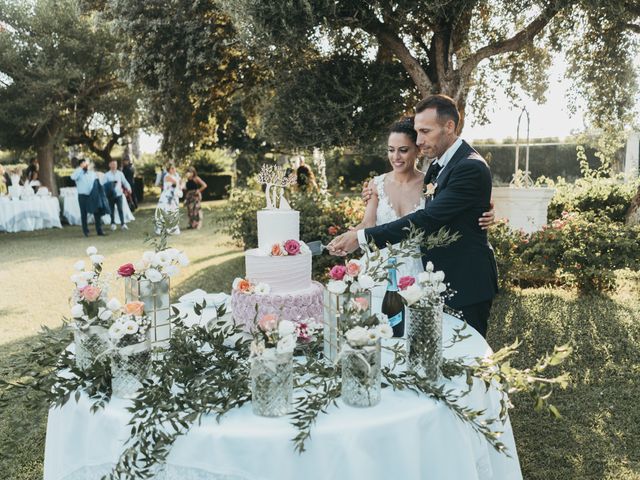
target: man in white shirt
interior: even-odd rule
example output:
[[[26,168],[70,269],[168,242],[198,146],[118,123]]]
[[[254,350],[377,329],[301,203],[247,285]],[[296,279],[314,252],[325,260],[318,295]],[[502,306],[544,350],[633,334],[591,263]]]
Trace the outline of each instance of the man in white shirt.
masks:
[[[102,179],[102,183],[105,187],[111,211],[111,230],[116,230],[114,206],[117,206],[119,216],[122,230],[129,230],[125,222],[123,211],[123,188],[128,191],[132,190],[131,186],[124,176],[123,172],[117,169],[118,165],[116,160],[112,160],[109,164],[109,169],[104,175]]]
[[[89,199],[95,182],[97,177],[92,165],[86,159],[80,159],[78,166],[71,175],[71,179],[75,181],[77,187],[79,207],[80,207],[82,230],[85,237],[89,236],[88,224],[87,220]],[[97,235],[104,236],[100,215],[94,215]]]

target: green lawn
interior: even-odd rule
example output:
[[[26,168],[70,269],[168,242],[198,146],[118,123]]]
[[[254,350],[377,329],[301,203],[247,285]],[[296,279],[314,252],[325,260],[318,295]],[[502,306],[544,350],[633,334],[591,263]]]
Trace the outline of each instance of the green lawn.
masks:
[[[635,403],[640,396],[640,289],[638,277],[629,275],[620,291],[611,296],[578,297],[571,292],[544,289],[504,292],[497,297],[492,313],[489,342],[495,349],[518,338],[524,341],[516,363],[524,367],[557,344],[569,342],[574,346],[574,355],[567,367],[574,379],[571,389],[556,394],[555,403],[564,416],[558,420],[533,412],[528,398],[516,396],[511,416],[525,479],[640,479],[640,410]],[[129,232],[113,232],[107,237],[83,238],[79,227],[20,234],[0,234],[0,377],[11,378],[12,359],[27,352],[40,325],[58,326],[61,316],[67,314],[73,262],[82,257],[87,246],[95,245],[106,257],[105,268],[110,270],[127,261],[137,259],[145,249],[142,240],[146,231],[150,231],[150,212],[148,208],[135,213],[138,218]],[[243,272],[242,251],[220,232],[220,202],[210,202],[205,205],[205,227],[199,231],[187,230],[172,239],[173,246],[185,250],[192,262],[172,284],[173,298],[196,288],[212,291],[228,290],[232,279]],[[17,399],[11,408],[0,413],[0,478],[21,480],[42,478],[42,465],[47,409],[44,405],[36,411],[28,411]],[[114,291],[121,294],[122,284],[115,283]]]

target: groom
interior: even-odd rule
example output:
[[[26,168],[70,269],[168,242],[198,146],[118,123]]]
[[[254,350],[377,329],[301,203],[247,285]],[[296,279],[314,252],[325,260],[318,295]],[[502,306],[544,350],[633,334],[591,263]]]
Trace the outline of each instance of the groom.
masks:
[[[409,234],[406,229],[411,223],[424,230],[427,235],[437,232],[443,226],[448,228],[451,233],[457,232],[462,236],[449,246],[437,248],[423,253],[423,265],[428,260],[432,261],[436,270],[443,270],[451,287],[457,293],[446,303],[451,307],[462,312],[464,319],[482,335],[486,337],[487,325],[493,298],[497,292],[497,269],[493,250],[487,239],[487,232],[479,226],[477,220],[483,212],[489,210],[492,184],[490,171],[484,159],[469,145],[456,135],[460,116],[456,104],[451,98],[443,95],[432,95],[419,102],[415,109],[414,127],[417,132],[417,144],[428,158],[437,158],[428,169],[425,178],[426,191],[429,195],[424,208],[391,223],[345,233],[329,243],[329,251],[335,255],[346,255],[373,240],[379,248],[399,242]]]

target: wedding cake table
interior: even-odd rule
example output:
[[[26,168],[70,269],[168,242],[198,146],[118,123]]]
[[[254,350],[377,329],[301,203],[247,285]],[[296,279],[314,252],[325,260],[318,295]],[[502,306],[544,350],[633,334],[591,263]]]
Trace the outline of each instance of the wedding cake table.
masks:
[[[443,404],[412,392],[384,389],[381,404],[371,408],[359,409],[346,406],[339,401],[339,407],[331,406],[327,415],[319,416],[303,454],[295,453],[292,441],[295,431],[287,417],[267,418],[253,415],[248,404],[225,415],[218,424],[212,416],[175,441],[164,470],[156,477],[167,480],[276,480],[385,479],[488,480],[493,479],[516,480],[522,478],[512,431],[509,422],[499,427],[504,432],[501,438],[510,456],[497,452],[480,436]],[[81,480],[98,479],[111,471],[129,435],[129,401],[113,398],[104,409],[92,414],[87,397],[83,393],[78,403],[71,401],[61,408],[49,410],[44,467],[44,480]],[[461,404],[485,410],[488,417],[497,417],[500,397],[497,391],[476,383],[470,394],[462,398]],[[471,337],[444,350],[446,358],[465,357],[469,359],[491,355],[491,349],[480,335],[469,328]],[[459,321],[445,315],[443,330],[445,347],[449,344]],[[466,386],[463,378],[444,383],[447,389],[463,390]],[[213,310],[202,315],[203,320],[216,317]],[[180,311],[189,311],[188,305],[178,304]]]

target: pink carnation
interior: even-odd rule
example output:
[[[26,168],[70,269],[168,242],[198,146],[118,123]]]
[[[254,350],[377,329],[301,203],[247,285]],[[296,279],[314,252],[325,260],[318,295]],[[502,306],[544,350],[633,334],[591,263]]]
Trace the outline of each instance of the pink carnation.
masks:
[[[296,255],[300,253],[300,243],[297,241],[293,239],[289,240],[287,240],[284,244],[284,248],[286,252],[290,255]]]
[[[274,314],[266,314],[261,317],[258,323],[259,328],[264,332],[268,332],[272,331],[276,329],[278,324],[278,317]]]
[[[96,301],[99,297],[101,292],[100,288],[90,285],[87,286],[81,289],[81,293],[83,297],[86,301],[92,302]]]
[[[400,278],[398,282],[398,286],[400,290],[404,290],[415,283],[415,278],[411,276],[404,276]]]
[[[336,265],[330,270],[329,275],[333,280],[342,280],[346,273],[346,267],[342,265]]]
[[[352,260],[347,263],[346,268],[346,272],[349,276],[353,277],[357,277],[357,276],[360,272],[361,268],[359,264],[355,261]]]

